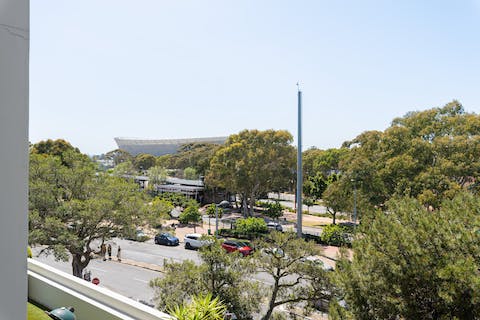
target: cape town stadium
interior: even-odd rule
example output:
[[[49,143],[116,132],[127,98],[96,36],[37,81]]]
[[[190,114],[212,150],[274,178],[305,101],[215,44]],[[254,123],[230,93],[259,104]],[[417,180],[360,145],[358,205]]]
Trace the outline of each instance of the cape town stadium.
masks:
[[[185,144],[196,143],[224,144],[227,138],[228,137],[217,137],[197,138],[175,139],[164,139],[160,140],[148,139],[124,138],[116,137],[114,139],[118,146],[118,148],[126,151],[135,156],[139,154],[150,154],[155,156],[159,156],[167,154],[173,154],[177,153],[180,147]]]

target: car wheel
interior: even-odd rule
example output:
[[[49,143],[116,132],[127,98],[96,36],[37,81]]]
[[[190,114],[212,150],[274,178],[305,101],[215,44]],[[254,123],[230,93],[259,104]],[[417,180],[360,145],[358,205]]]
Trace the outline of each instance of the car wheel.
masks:
[[[156,239],[154,240],[155,244],[159,244],[158,240]]]
[[[188,242],[185,244],[185,248],[188,249],[192,249],[192,247],[190,243]]]

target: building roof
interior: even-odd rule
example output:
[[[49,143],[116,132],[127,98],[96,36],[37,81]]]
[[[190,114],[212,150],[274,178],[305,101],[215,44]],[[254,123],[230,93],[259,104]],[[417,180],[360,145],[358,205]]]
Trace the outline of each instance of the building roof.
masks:
[[[148,139],[126,138],[116,137],[114,139],[118,146],[118,148],[126,151],[135,156],[142,153],[157,156],[168,154],[173,154],[177,153],[180,147],[185,144],[196,143],[224,144],[228,137],[216,137],[196,138],[174,139]]]

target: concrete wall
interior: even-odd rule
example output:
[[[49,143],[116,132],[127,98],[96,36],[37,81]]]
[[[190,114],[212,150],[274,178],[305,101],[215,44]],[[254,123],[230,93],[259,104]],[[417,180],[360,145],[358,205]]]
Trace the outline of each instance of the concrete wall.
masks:
[[[148,320],[174,319],[166,314],[154,309],[102,287],[99,287],[89,282],[58,270],[35,260],[28,259],[28,293],[30,299],[51,309],[53,309],[64,306],[73,306],[75,309],[75,314],[78,320],[92,319],[113,320],[133,320],[137,319]]]
[[[0,320],[26,319],[27,275],[26,249],[27,245],[27,202],[28,160],[28,72],[29,50],[29,0],[0,0],[0,272]]]

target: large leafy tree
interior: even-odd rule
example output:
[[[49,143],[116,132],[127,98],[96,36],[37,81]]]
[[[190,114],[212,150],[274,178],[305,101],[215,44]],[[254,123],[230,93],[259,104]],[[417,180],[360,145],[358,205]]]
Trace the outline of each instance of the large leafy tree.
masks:
[[[123,162],[129,161],[132,162],[134,158],[131,154],[124,150],[120,149],[115,149],[105,154],[105,158],[108,159],[113,160],[114,164],[117,165]]]
[[[211,186],[224,188],[232,192],[239,193],[244,200],[248,201],[250,213],[252,215],[256,199],[261,195],[269,191],[277,191],[286,189],[291,181],[295,164],[295,152],[291,144],[293,139],[291,134],[282,130],[277,131],[273,130],[260,131],[256,130],[245,130],[237,134],[231,135],[224,146],[216,152],[211,162],[209,171],[206,178],[207,184]]]
[[[62,158],[69,166],[62,164],[60,157],[44,154],[31,154],[30,158],[29,207],[29,240],[30,244],[44,245],[44,252],[54,254],[56,258],[66,260],[69,254],[72,256],[72,271],[75,276],[81,277],[83,269],[87,266],[95,249],[94,240],[103,241],[122,233],[128,233],[133,226],[133,221],[138,215],[138,211],[142,206],[136,184],[129,183],[119,178],[100,173],[96,173],[94,164],[85,156],[75,151],[68,151],[62,154]]]
[[[152,280],[149,284],[155,289],[157,306],[161,310],[168,310],[185,304],[196,296],[210,293],[214,298],[218,298],[227,306],[228,310],[235,313],[241,319],[250,319],[254,312],[258,312],[263,292],[259,283],[250,281],[251,273],[255,271],[251,259],[246,259],[235,253],[228,254],[220,245],[219,240],[211,239],[211,244],[203,247],[199,251],[202,262],[198,264],[188,260],[181,263],[171,262],[166,262],[163,277]]]
[[[337,266],[341,286],[344,290],[345,298],[355,319],[476,319],[480,317],[480,273],[480,199],[469,193],[462,193],[452,200],[444,199],[439,210],[429,211],[416,199],[391,200],[388,205],[388,213],[379,212],[365,217],[359,230],[359,235],[353,245],[353,262],[343,258]]]
[[[134,158],[133,163],[136,169],[140,171],[147,170],[156,165],[156,160],[155,156],[148,154],[139,154]]]
[[[480,116],[470,113],[466,113],[459,102],[454,101],[442,107],[419,112],[411,112],[404,116],[393,120],[392,125],[383,132],[377,131],[366,131],[343,145],[350,150],[341,158],[339,167],[342,174],[339,180],[331,188],[344,193],[338,185],[348,187],[349,198],[353,198],[352,193],[355,185],[360,198],[366,200],[361,203],[361,212],[376,207],[383,207],[386,201],[392,197],[407,196],[417,198],[428,208],[438,208],[443,199],[451,199],[462,189],[467,188],[478,180],[480,173]]]
[[[74,147],[68,142],[62,139],[53,140],[49,139],[48,140],[39,142],[33,145],[29,151],[33,154],[42,154],[55,156],[59,157],[63,165],[69,165],[68,160],[64,158],[64,154],[68,152],[72,152],[80,154],[79,149]],[[88,156],[83,156],[86,157]]]
[[[330,298],[333,290],[329,276],[321,264],[307,262],[305,258],[319,254],[319,250],[314,243],[305,241],[296,237],[293,233],[272,232],[268,237],[256,243],[256,247],[260,253],[256,261],[257,270],[265,273],[271,276],[274,280],[268,299],[267,311],[261,320],[266,320],[271,319],[274,309],[281,305],[288,304],[293,304],[303,302],[312,303],[317,300]]]

